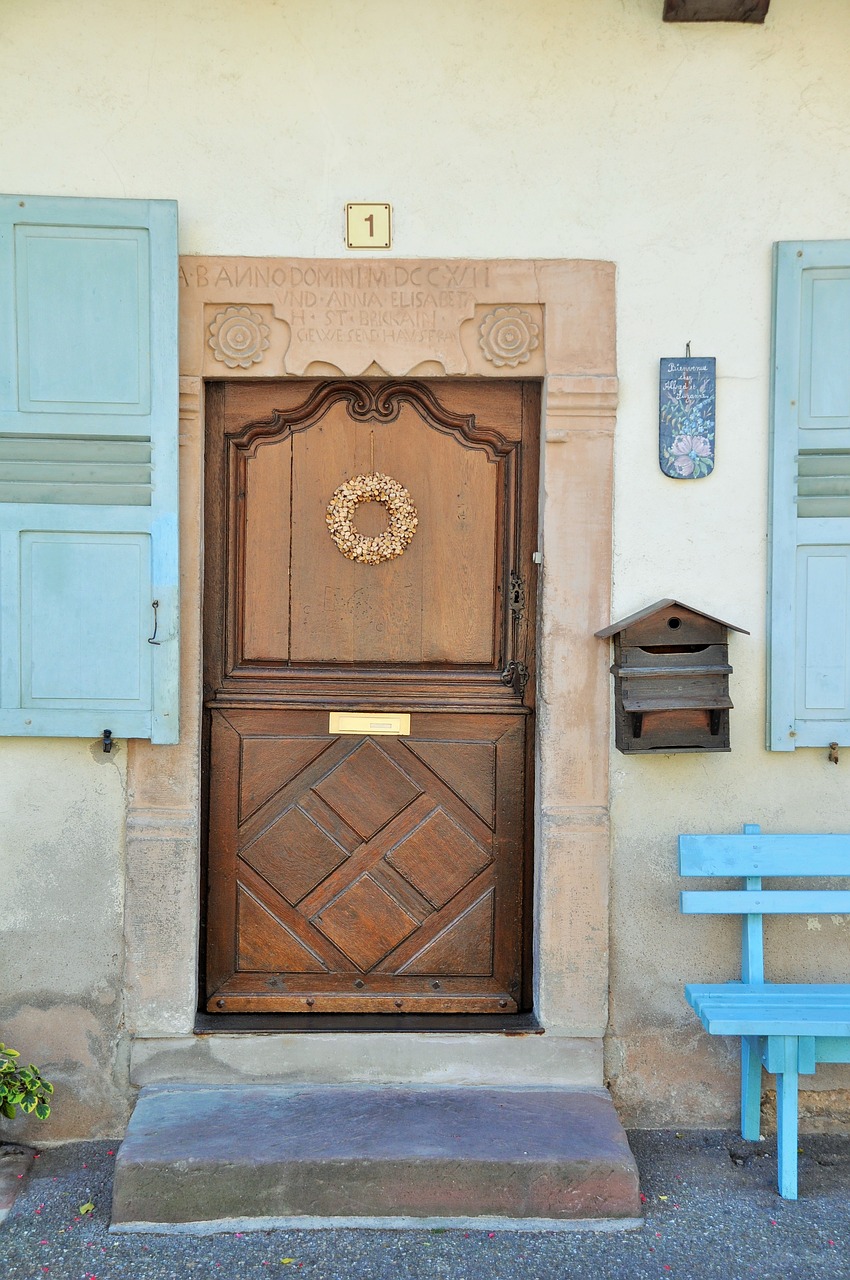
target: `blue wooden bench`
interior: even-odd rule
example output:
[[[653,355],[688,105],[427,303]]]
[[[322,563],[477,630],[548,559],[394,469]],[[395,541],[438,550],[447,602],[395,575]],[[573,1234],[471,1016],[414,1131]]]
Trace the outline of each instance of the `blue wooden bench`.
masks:
[[[746,824],[741,835],[684,835],[679,837],[679,868],[681,876],[744,877],[743,890],[685,891],[680,895],[683,913],[734,914],[742,915],[742,980],[738,982],[685,986],[685,996],[709,1033],[741,1036],[742,1054],[741,1101],[741,1133],[746,1140],[759,1138],[762,1066],[777,1076],[778,1192],[786,1199],[797,1199],[798,1075],[814,1073],[818,1062],[850,1062],[850,984],[777,984],[764,982],[763,914],[850,914],[850,891],[831,889],[762,889],[762,877],[850,876],[850,835],[764,835],[758,825]]]

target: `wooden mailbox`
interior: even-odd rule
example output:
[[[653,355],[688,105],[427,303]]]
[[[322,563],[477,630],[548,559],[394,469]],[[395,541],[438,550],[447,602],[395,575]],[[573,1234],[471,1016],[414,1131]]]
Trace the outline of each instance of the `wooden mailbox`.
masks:
[[[663,599],[595,633],[600,638],[614,637],[614,662],[610,669],[615,678],[615,739],[617,748],[624,753],[661,753],[730,750],[729,711],[733,705],[729,695],[728,630],[749,633],[673,599]]]

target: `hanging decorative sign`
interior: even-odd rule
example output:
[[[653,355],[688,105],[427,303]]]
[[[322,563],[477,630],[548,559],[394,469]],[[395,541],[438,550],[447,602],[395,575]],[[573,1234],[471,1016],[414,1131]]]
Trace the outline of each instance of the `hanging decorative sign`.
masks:
[[[691,358],[689,343],[685,358],[660,359],[659,433],[659,463],[663,474],[676,479],[698,479],[707,477],[714,469],[715,451],[716,363],[713,357]]]
[[[374,472],[356,476],[340,485],[335,491],[327,508],[326,521],[332,539],[339,550],[346,558],[367,564],[378,564],[402,555],[413,537],[418,524],[418,516],[409,491],[396,480],[384,474]],[[356,510],[360,504],[374,501],[384,506],[388,515],[388,528],[382,533],[372,538],[359,533],[354,522]]]

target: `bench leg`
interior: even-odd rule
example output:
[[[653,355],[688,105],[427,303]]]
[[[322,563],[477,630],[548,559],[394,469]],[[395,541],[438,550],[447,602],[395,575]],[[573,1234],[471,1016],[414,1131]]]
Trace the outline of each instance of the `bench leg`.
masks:
[[[787,1199],[797,1199],[798,1143],[798,1042],[796,1036],[785,1036],[782,1048],[783,1062],[777,1076],[777,1130],[779,1195]]]
[[[743,1139],[756,1140],[760,1137],[760,1115],[762,1068],[760,1045],[758,1037],[742,1037],[741,1046],[742,1061],[741,1066],[741,1132]]]

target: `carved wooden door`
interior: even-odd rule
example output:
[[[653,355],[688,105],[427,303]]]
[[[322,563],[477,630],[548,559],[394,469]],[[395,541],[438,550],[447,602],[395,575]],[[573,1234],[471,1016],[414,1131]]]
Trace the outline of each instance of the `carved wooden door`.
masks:
[[[529,785],[532,773],[533,589],[539,396],[535,383],[339,381],[217,384],[209,387],[207,461],[206,667],[208,827],[207,1009],[214,1012],[511,1012],[528,998]],[[373,483],[389,501],[349,502],[376,474],[392,479]],[[395,498],[406,488],[414,514]]]

